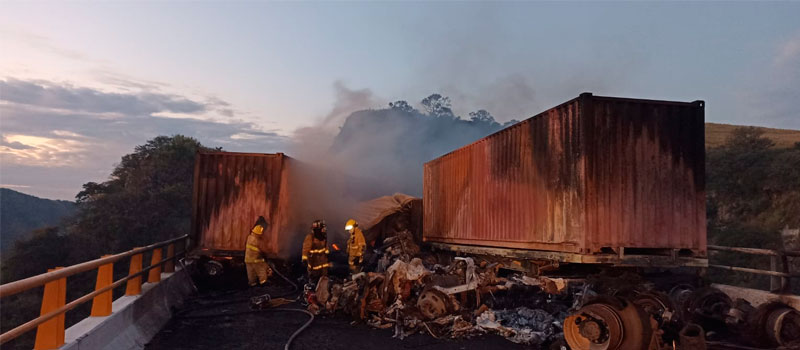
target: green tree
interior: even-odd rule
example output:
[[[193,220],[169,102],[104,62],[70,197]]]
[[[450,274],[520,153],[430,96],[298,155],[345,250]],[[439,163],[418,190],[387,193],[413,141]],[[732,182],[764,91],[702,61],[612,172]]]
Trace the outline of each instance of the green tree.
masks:
[[[757,128],[743,127],[735,130],[722,146],[709,149],[706,156],[708,230],[710,244],[775,249],[784,249],[780,231],[783,227],[800,228],[800,147],[788,148],[775,148],[772,141],[763,136],[763,132]],[[769,268],[769,260],[763,257],[745,256],[740,254],[720,253],[711,257],[712,261],[726,265],[760,268]],[[726,273],[713,274],[714,281],[759,288],[765,288],[768,284],[768,278],[739,273]]]
[[[113,171],[109,180],[101,183],[88,182],[77,196],[78,212],[61,227],[51,227],[34,232],[31,238],[17,242],[9,254],[3,254],[2,271],[2,282],[6,283],[46,272],[48,268],[70,265],[98,258],[104,254],[116,253],[188,233],[190,227],[193,174],[195,154],[200,150],[209,150],[193,138],[177,135],[171,137],[159,136],[134,149],[133,153],[125,155]],[[2,299],[0,318],[0,328],[5,331],[37,316],[41,300],[41,288]],[[68,300],[73,300],[91,291],[94,285],[95,272],[85,272],[68,278]],[[90,303],[66,314],[67,327],[88,316]],[[3,348],[31,348],[34,333],[29,333],[4,345]],[[127,274],[127,263],[114,264],[115,280]],[[117,296],[123,291],[119,289],[114,291]]]
[[[769,149],[774,146],[774,142],[768,138],[763,136],[764,132],[763,129],[752,127],[740,127],[733,130],[733,131],[726,141],[725,147],[731,150],[738,151],[764,151]]]
[[[471,123],[484,124],[493,127],[498,127],[499,125],[495,120],[493,116],[487,111],[483,109],[477,111],[469,113]]]
[[[80,248],[75,245],[70,236],[63,235],[57,226],[34,230],[27,239],[17,240],[8,254],[4,254],[3,259],[0,282],[6,283],[46,272],[51,268],[70,265],[79,262],[73,260],[69,252]],[[39,316],[42,294],[42,288],[34,289],[4,298],[0,301],[2,310],[0,314],[0,331],[5,332],[11,329]],[[29,349],[33,347],[35,332],[30,332],[3,345],[3,349]],[[74,292],[76,285],[86,285],[87,274],[82,274],[68,280],[69,287],[67,291]],[[73,294],[67,296],[73,299],[77,297]],[[89,291],[84,288],[80,288],[84,293]],[[69,321],[75,320],[71,317]]]
[[[425,110],[428,115],[434,117],[439,117],[449,119],[459,119],[453,114],[451,103],[449,97],[443,96],[437,93],[434,93],[427,97],[422,100],[421,103]]]
[[[753,218],[769,207],[771,198],[764,195],[765,186],[770,176],[770,165],[773,157],[770,140],[762,136],[762,131],[757,128],[737,128],[722,147],[712,149],[707,152],[707,187],[709,201],[713,202],[708,207],[714,208],[716,217],[709,218],[716,224],[724,225],[730,222],[737,222],[741,223],[743,219]]]
[[[102,183],[89,182],[83,186],[83,190],[76,197],[80,209],[71,232],[85,244],[92,257],[106,253],[126,250],[188,233],[190,227],[192,186],[195,153],[206,148],[193,138],[177,135],[171,137],[159,136],[135,148],[134,153],[125,155],[113,171],[109,180]]]
[[[410,114],[416,112],[416,110],[404,100],[399,100],[394,102],[390,102],[389,105],[390,109],[399,111]]]
[[[69,236],[61,234],[58,227],[49,227],[33,231],[30,238],[17,241],[14,245],[11,253],[4,257],[1,271],[2,275],[0,281],[4,284],[18,279],[40,274],[55,266],[64,265],[72,262],[64,252],[73,245]]]

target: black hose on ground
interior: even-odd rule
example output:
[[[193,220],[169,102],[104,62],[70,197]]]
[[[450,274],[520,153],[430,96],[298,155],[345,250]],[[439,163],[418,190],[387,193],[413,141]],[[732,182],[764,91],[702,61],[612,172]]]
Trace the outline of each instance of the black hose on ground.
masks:
[[[186,313],[200,309],[197,307],[179,311],[175,316],[182,319],[198,319],[231,316],[257,313],[270,310],[277,311],[285,311],[302,313],[310,316],[309,320],[292,334],[284,346],[284,350],[289,350],[293,340],[313,322],[315,317],[313,313],[303,309],[285,308],[251,310],[229,313],[217,313],[192,316],[185,316]],[[277,296],[271,296],[272,300],[293,294],[299,290],[297,284],[279,272],[272,262],[268,262],[273,271],[280,277],[292,286],[292,290],[281,294]],[[217,302],[213,302],[200,305],[200,307],[218,306],[223,305],[239,303],[250,300],[252,297],[247,297]],[[232,294],[231,291],[215,295],[212,297],[218,297],[224,295]]]
[[[284,347],[284,350],[289,350],[292,342],[295,338],[313,322],[315,317],[313,313],[303,309],[277,309],[275,310],[293,311],[307,314],[310,317],[308,321],[291,335]]]
[[[285,276],[279,272],[272,262],[269,262],[270,267],[271,267],[273,272],[274,272],[283,279],[291,285],[293,286],[293,290],[289,294],[293,293],[299,289],[296,283],[295,283]]]

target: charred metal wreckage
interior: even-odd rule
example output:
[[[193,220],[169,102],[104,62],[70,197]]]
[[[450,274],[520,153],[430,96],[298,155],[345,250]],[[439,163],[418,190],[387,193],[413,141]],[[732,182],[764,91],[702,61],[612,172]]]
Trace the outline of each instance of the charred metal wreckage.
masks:
[[[467,338],[488,333],[497,334],[517,343],[555,349],[591,350],[598,349],[692,349],[722,348],[741,349],[765,348],[772,349],[791,349],[800,347],[800,312],[786,304],[775,302],[754,307],[742,299],[733,300],[717,289],[682,283],[665,290],[638,274],[599,273],[583,278],[530,276],[507,270],[500,264],[473,257],[454,257],[444,266],[429,254],[405,255],[387,248],[381,258],[392,261],[384,271],[359,273],[348,278],[322,277],[303,297],[309,311],[315,314],[343,314],[376,328],[394,329],[394,337],[401,339],[415,333],[425,333],[436,338]]]

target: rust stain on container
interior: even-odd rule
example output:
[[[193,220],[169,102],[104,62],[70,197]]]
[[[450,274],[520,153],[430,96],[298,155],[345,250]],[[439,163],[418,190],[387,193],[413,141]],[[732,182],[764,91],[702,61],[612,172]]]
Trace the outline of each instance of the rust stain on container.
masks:
[[[704,145],[704,102],[698,101],[689,103],[630,99],[594,96],[588,93],[425,164],[424,171],[424,237],[426,241],[514,248],[536,249],[588,254],[612,251],[618,253],[624,248],[636,251],[679,249],[698,257],[706,256]]]
[[[270,225],[263,234],[261,250],[272,256],[284,259],[299,254],[303,238],[309,232],[312,221],[316,219],[325,219],[329,226],[329,243],[345,244],[348,236],[340,228],[350,216],[356,200],[351,195],[358,192],[359,186],[369,187],[342,173],[313,166],[279,153],[274,154],[219,152],[201,152],[196,155],[194,179],[192,221],[193,244],[199,254],[217,256],[243,255],[247,236],[259,216],[264,216]]]
[[[281,153],[273,154],[262,154],[219,152],[201,152],[196,155],[194,182],[192,221],[192,229],[196,247],[216,252],[243,251],[247,237],[258,216],[264,216],[270,225],[262,240],[262,251],[278,255],[284,246],[290,217],[289,194],[291,159]]]

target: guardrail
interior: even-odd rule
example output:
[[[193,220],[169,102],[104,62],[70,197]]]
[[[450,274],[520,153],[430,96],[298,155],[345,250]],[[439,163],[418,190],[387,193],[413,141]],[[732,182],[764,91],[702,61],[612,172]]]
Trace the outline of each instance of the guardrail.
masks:
[[[787,257],[800,257],[800,251],[785,251],[755,248],[735,247],[708,245],[708,251],[723,251],[754,255],[770,256],[770,270],[766,270],[734,266],[714,264],[708,263],[709,267],[726,270],[771,276],[770,283],[770,291],[777,292],[788,292],[791,287],[791,279],[800,277],[800,272],[791,272],[789,266]]]
[[[112,295],[113,289],[127,282],[125,295],[137,295],[141,294],[142,275],[148,273],[148,282],[159,283],[162,267],[165,272],[173,272],[175,259],[185,254],[187,234],[176,238],[112,255],[106,255],[98,259],[66,267],[57,267],[45,273],[20,280],[0,285],[0,299],[44,285],[40,316],[0,335],[0,344],[5,343],[37,327],[36,339],[34,349],[55,349],[64,344],[65,328],[64,313],[92,299],[91,316],[109,316],[112,312]],[[94,269],[98,271],[95,291],[66,304],[66,277]],[[126,277],[113,282],[113,264],[118,261],[127,257],[131,257],[129,271]],[[143,254],[153,251],[150,266],[142,268]],[[182,251],[175,253],[176,242],[183,242]],[[167,247],[166,258],[162,258],[163,246]]]

